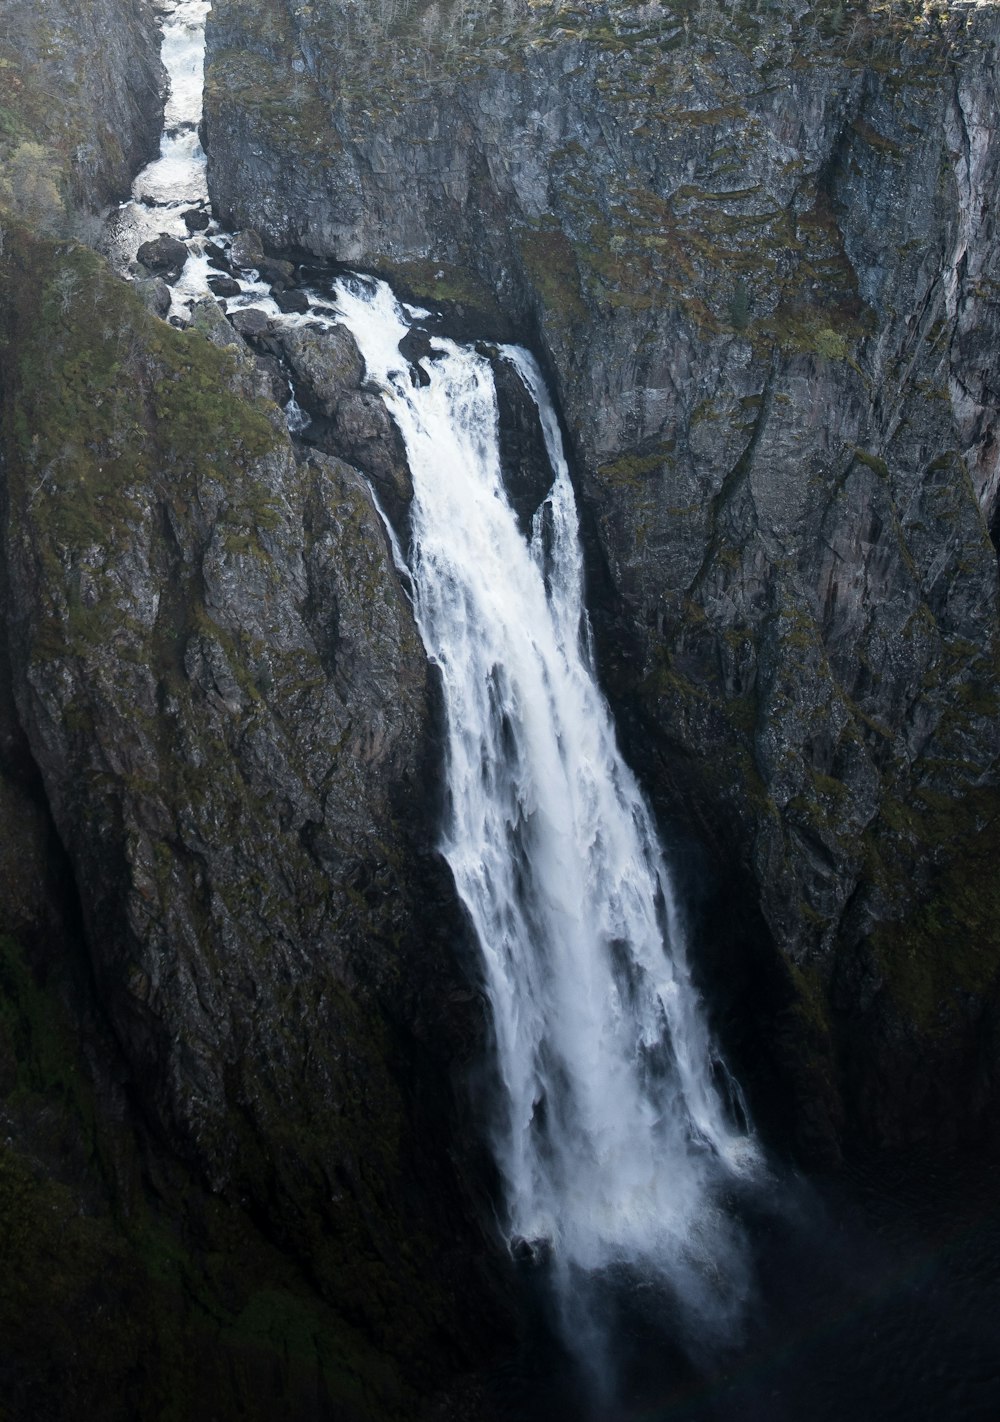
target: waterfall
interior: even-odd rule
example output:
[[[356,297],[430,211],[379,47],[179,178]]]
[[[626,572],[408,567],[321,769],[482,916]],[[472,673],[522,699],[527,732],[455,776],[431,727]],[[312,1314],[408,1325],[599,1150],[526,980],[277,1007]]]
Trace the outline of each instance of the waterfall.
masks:
[[[441,844],[481,948],[494,1029],[501,1094],[493,1141],[506,1186],[508,1240],[551,1254],[560,1269],[580,1275],[625,1264],[658,1274],[701,1309],[710,1309],[710,1278],[734,1247],[734,1232],[718,1203],[729,1182],[754,1170],[754,1140],[719,1095],[726,1077],[691,980],[681,922],[649,809],[621,754],[589,657],[576,508],[558,427],[538,366],[523,349],[500,348],[537,403],[554,478],[526,541],[505,493],[499,451],[497,400],[488,358],[445,339],[433,339],[419,381],[398,348],[411,323],[387,286],[373,281],[341,280],[337,304],[404,439],[414,487],[408,562],[420,635],[441,676],[447,724],[447,816]]]
[[[395,561],[408,574],[423,643],[441,675],[447,727],[447,814],[440,842],[479,945],[492,1015],[499,1099],[489,1124],[505,1190],[503,1229],[513,1252],[548,1261],[577,1329],[587,1281],[623,1268],[661,1281],[704,1323],[733,1313],[744,1285],[739,1236],[725,1201],[735,1184],[754,1175],[759,1159],[738,1094],[713,1043],[690,974],[683,927],[649,809],[619,750],[590,656],[576,507],[556,416],[535,360],[520,347],[499,348],[537,406],[553,479],[525,540],[506,496],[500,459],[496,394],[490,360],[470,348],[434,337],[418,378],[398,345],[420,313],[401,306],[384,283],[361,278],[337,281],[333,296],[310,290],[308,315],[283,315],[256,273],[240,273],[234,307],[256,306],[276,321],[322,328],[340,322],[350,329],[405,443],[414,488],[409,549],[401,549],[390,529]],[[165,14],[163,54],[172,83],[161,156],[135,180],[134,200],[116,213],[109,244],[126,266],[140,241],[163,230],[186,238],[190,257],[172,291],[172,314],[183,321],[193,301],[210,294],[211,256],[232,241],[210,214],[207,233],[187,233],[185,209],[208,206],[198,137],[207,0],[178,0]],[[293,432],[309,421],[292,399],[287,416]]]

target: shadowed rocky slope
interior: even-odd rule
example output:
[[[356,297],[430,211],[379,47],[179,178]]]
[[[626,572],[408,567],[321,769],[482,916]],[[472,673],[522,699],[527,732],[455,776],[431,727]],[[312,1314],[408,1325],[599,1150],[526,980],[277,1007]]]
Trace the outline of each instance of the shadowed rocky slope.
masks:
[[[45,13],[5,6],[4,71],[18,74],[0,152],[0,456],[3,470],[2,699],[0,706],[0,1254],[0,1411],[5,1417],[413,1417],[418,1401],[460,1366],[489,1312],[480,1238],[460,1178],[476,1178],[474,1141],[455,1170],[456,1079],[483,1022],[454,955],[463,938],[450,887],[432,850],[435,795],[433,687],[409,606],[393,571],[385,533],[360,473],[331,454],[294,452],[272,392],[274,367],[262,365],[209,301],[183,333],[148,314],[137,295],[70,234],[88,230],[88,210],[123,188],[159,132],[159,85],[158,36],[144,5]],[[328,381],[336,403],[363,402],[357,352]],[[109,28],[98,70],[76,84],[95,23]],[[40,120],[48,84],[66,97]],[[65,134],[93,134],[85,152]]]

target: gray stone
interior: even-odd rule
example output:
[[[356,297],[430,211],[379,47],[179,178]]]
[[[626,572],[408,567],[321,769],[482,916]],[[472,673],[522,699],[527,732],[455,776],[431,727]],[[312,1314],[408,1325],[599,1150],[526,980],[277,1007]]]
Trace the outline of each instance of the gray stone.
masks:
[[[158,277],[140,278],[134,282],[134,289],[148,310],[159,317],[167,317],[171,307],[171,296],[169,287],[165,281]]]
[[[240,295],[242,289],[238,281],[226,276],[208,276],[208,285],[215,296],[226,298]]]
[[[238,347],[245,349],[242,339],[230,323],[217,301],[209,297],[194,303],[191,308],[191,326],[202,333],[215,345],[221,347]]]
[[[227,316],[236,331],[242,336],[249,339],[261,338],[269,334],[273,329],[271,321],[265,313],[255,308],[235,308]]]
[[[238,231],[233,238],[229,251],[230,258],[233,264],[243,269],[253,269],[263,257],[260,235],[252,229]]]
[[[151,273],[171,282],[176,280],[187,261],[188,251],[184,243],[168,234],[161,233],[157,238],[142,244],[137,251],[138,261]]]

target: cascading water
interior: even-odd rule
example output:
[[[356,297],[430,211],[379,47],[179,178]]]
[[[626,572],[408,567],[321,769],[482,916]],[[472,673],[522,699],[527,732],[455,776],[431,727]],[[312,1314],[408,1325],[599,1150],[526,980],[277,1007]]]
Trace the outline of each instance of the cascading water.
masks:
[[[470,349],[436,338],[419,382],[398,347],[410,323],[384,283],[339,282],[338,306],[405,441],[414,488],[410,569],[420,632],[442,678],[447,721],[448,811],[442,846],[482,949],[503,1094],[495,1146],[507,1189],[507,1236],[549,1246],[557,1271],[572,1275],[625,1264],[664,1276],[700,1312],[714,1312],[710,1277],[733,1250],[733,1234],[715,1200],[734,1176],[751,1173],[757,1152],[743,1124],[731,1119],[715,1082],[725,1072],[711,1043],[690,977],[678,914],[648,809],[616,746],[613,727],[587,655],[576,508],[555,417],[535,361],[520,348],[501,349],[537,402],[555,478],[526,543],[505,494],[499,455],[497,403],[489,360]]]
[[[185,240],[190,236],[182,214],[194,208],[208,208],[205,154],[201,149],[198,130],[202,115],[204,59],[204,27],[211,0],[179,0],[164,9],[161,55],[169,82],[159,156],[138,174],[132,187],[132,200],[114,211],[106,240],[110,256],[123,268],[135,257],[138,245],[163,233]]]

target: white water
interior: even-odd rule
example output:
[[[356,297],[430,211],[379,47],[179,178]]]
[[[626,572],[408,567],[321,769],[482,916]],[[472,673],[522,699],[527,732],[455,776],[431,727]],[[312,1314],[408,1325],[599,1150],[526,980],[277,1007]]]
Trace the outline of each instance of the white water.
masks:
[[[117,209],[108,225],[107,248],[111,257],[123,271],[134,258],[139,245],[164,233],[187,241],[190,236],[182,214],[192,208],[208,209],[206,159],[197,134],[202,115],[206,16],[211,8],[210,0],[179,0],[161,6],[163,33],[161,54],[169,84],[159,156],[138,174],[132,186],[132,199]],[[173,314],[183,317],[191,301],[209,293],[207,283],[208,267],[201,249],[203,238],[193,238],[190,243],[191,255],[174,292]]]
[[[435,357],[421,362],[430,384],[417,383],[397,347],[409,324],[389,289],[379,282],[339,282],[339,307],[404,438],[413,481],[411,574],[420,633],[442,677],[447,718],[448,815],[442,845],[479,941],[493,1015],[502,1099],[494,1142],[507,1187],[507,1236],[548,1243],[558,1267],[592,1272],[623,1263],[665,1276],[700,1309],[713,1311],[711,1275],[733,1251],[733,1233],[715,1200],[735,1176],[751,1173],[757,1156],[750,1136],[730,1119],[714,1082],[722,1074],[690,976],[679,917],[648,809],[616,746],[613,726],[587,657],[577,516],[556,420],[537,367],[526,351],[504,348],[539,407],[555,477],[526,543],[502,487],[494,384],[488,359],[446,340],[432,340]]]

